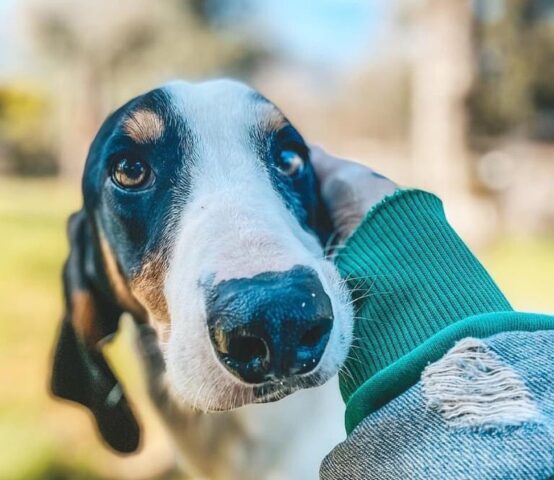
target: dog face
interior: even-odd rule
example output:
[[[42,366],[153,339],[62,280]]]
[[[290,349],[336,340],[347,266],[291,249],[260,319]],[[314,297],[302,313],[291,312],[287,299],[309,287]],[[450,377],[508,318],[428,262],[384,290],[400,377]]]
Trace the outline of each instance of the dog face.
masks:
[[[227,410],[244,404],[278,399],[297,389],[319,385],[336,373],[346,356],[350,341],[352,315],[346,291],[333,265],[324,258],[321,242],[328,226],[320,200],[315,175],[309,160],[309,150],[301,136],[274,105],[246,85],[226,80],[194,84],[174,82],[136,98],[112,114],[102,126],[91,147],[83,176],[84,211],[80,222],[86,225],[92,253],[81,252],[84,279],[79,279],[77,293],[93,291],[116,306],[152,323],[158,332],[170,386],[179,399],[202,410]],[[87,321],[76,321],[77,336],[100,338],[118,327],[90,316]],[[75,310],[83,307],[71,302],[68,322],[75,324]],[[66,295],[77,298],[70,285]]]

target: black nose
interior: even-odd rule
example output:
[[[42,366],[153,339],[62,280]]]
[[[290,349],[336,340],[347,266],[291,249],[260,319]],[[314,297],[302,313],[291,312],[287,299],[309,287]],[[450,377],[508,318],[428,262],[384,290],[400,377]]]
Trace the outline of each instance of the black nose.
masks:
[[[208,300],[208,323],[211,339],[217,354],[225,366],[234,374],[247,383],[260,383],[309,372],[316,367],[322,356],[328,341],[333,324],[332,305],[315,272],[307,267],[298,266],[286,272],[267,272],[248,279],[236,279],[224,281],[212,288]]]

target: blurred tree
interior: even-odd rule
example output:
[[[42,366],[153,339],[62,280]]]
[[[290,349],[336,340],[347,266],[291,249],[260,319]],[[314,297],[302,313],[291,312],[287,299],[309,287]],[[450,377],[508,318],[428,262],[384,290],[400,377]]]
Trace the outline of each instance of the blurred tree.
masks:
[[[467,187],[469,157],[467,149],[467,114],[465,105],[473,77],[471,31],[472,13],[470,3],[466,0],[421,0],[412,3],[416,7],[411,13],[414,32],[413,40],[411,94],[411,121],[410,136],[412,152],[412,168],[414,181],[419,185],[443,195],[463,195]]]
[[[533,54],[533,75],[530,87],[533,107],[537,113],[534,118],[532,127],[533,133],[538,138],[554,142],[554,0],[532,2],[527,4],[526,16],[532,25],[530,37],[530,42]]]
[[[244,19],[245,14],[251,11],[252,7],[252,0],[180,0],[185,8],[191,8],[199,18],[209,25],[221,25],[226,26],[230,21],[234,21]]]
[[[0,86],[0,167],[8,172],[23,175],[49,175],[57,172],[57,166],[52,152],[50,139],[51,131],[48,120],[48,99],[46,93],[35,85],[31,86],[19,82]]]
[[[554,2],[550,0],[476,0],[475,5],[474,33],[477,62],[477,76],[468,103],[471,122],[471,132],[474,137],[503,135],[511,132],[522,131],[533,136],[554,141]]]
[[[37,50],[43,62],[56,74],[48,79],[59,95],[61,136],[60,159],[62,173],[72,175],[80,173],[86,149],[99,125],[109,110],[126,99],[162,81],[177,77],[195,78],[224,72],[239,76],[247,76],[268,53],[247,41],[231,25],[219,2],[190,0],[167,0],[154,2],[146,0],[91,0],[76,2],[65,0],[40,1],[31,0],[30,18]]]

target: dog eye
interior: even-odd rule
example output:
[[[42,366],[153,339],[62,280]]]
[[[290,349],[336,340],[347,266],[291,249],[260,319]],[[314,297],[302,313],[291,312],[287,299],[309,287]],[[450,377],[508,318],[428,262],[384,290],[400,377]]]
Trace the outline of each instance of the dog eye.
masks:
[[[151,170],[147,163],[137,159],[132,159],[124,157],[116,161],[113,168],[112,177],[118,185],[124,188],[137,188],[145,185],[149,180],[151,176]]]
[[[292,150],[283,150],[280,154],[279,158],[278,167],[281,172],[286,175],[290,177],[296,176],[300,174],[304,167],[304,160],[300,154]]]

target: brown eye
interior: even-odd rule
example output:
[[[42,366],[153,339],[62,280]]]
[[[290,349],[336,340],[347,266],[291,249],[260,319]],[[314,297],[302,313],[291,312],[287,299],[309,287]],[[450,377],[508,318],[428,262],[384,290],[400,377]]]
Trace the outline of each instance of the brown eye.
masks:
[[[149,182],[151,175],[151,170],[147,163],[137,159],[132,159],[124,157],[116,161],[113,168],[112,177],[115,182],[121,187],[129,189],[142,187]]]
[[[282,150],[279,156],[278,167],[281,172],[287,176],[292,177],[300,174],[304,167],[305,162],[300,154],[292,150]]]

